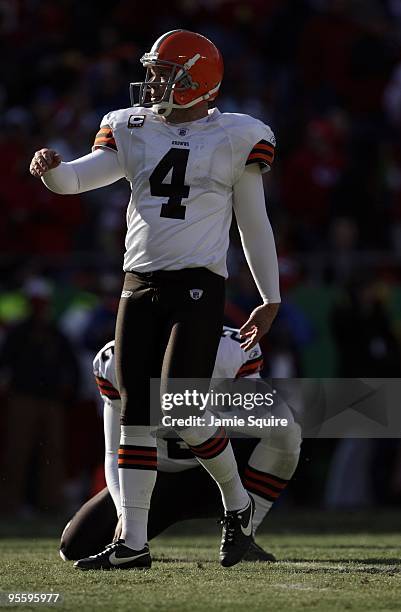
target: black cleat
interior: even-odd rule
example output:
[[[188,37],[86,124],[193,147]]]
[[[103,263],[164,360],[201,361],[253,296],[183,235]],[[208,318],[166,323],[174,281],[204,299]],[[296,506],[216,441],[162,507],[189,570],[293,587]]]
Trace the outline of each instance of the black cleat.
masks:
[[[229,567],[234,565],[241,561],[248,550],[251,544],[253,538],[252,533],[252,522],[255,506],[253,498],[250,496],[250,501],[245,509],[237,511],[226,511],[224,517],[221,522],[223,528],[220,552],[220,562],[223,567]]]
[[[277,561],[274,555],[266,551],[260,546],[256,543],[253,537],[250,546],[248,550],[243,557],[243,561],[262,562],[268,562],[273,563]]]
[[[110,544],[101,552],[95,555],[79,560],[74,563],[74,567],[83,570],[95,570],[130,569],[134,568],[139,569],[146,569],[151,567],[151,557],[147,543],[142,550],[137,551],[125,546],[124,540],[120,539]]]

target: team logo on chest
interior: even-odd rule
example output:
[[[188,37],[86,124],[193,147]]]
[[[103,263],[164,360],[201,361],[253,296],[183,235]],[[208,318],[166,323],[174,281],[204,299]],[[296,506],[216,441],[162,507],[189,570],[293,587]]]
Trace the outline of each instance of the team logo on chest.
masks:
[[[203,290],[201,289],[192,289],[190,290],[189,290],[191,298],[194,300],[198,300],[202,297],[203,293]]]

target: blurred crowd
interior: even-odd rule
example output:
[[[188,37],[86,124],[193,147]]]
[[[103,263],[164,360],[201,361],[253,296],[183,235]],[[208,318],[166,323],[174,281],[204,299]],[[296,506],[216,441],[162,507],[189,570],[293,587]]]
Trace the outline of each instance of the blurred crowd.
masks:
[[[90,489],[94,470],[101,457],[101,428],[91,370],[92,357],[112,335],[122,275],[121,266],[129,186],[123,182],[83,195],[59,197],[29,175],[28,168],[33,152],[44,146],[54,147],[66,161],[89,153],[102,116],[108,111],[129,106],[128,83],[143,78],[139,59],[161,33],[178,27],[197,31],[213,39],[225,57],[225,76],[217,105],[221,111],[248,113],[271,125],[278,141],[274,171],[265,178],[268,211],[275,233],[279,256],[283,303],[277,322],[264,343],[267,376],[401,376],[401,3],[397,0],[154,0],[149,7],[136,0],[97,1],[61,0],[0,0],[0,156],[4,179],[0,183],[0,393],[10,399],[8,409],[0,415],[3,431],[20,431],[21,462],[32,461],[31,473],[42,475],[43,488],[30,488],[26,470],[9,488],[10,512],[28,499],[43,508],[53,509],[64,494],[74,502]],[[226,322],[239,327],[259,300],[242,255],[237,232],[233,228],[229,259],[230,278]],[[17,473],[12,441],[5,434],[4,462]],[[100,432],[90,449],[85,446],[84,427]],[[55,447],[61,460],[57,466],[46,464]],[[399,496],[401,481],[397,468],[392,486]],[[23,427],[22,412],[30,413],[32,420]]]

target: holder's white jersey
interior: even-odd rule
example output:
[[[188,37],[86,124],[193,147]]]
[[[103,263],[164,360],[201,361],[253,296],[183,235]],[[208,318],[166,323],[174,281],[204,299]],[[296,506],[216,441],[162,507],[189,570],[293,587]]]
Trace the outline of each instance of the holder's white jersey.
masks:
[[[205,267],[227,278],[226,258],[232,214],[233,186],[241,175],[246,165],[258,163],[263,171],[269,170],[274,157],[275,138],[270,128],[251,116],[233,113],[220,113],[217,108],[211,109],[207,117],[185,124],[171,124],[148,108],[130,108],[111,112],[104,116],[93,148],[106,147],[116,151],[119,162],[131,187],[131,196],[127,211],[127,229],[124,262],[124,271],[148,272],[161,269],[174,270],[191,267]]]
[[[217,379],[222,378],[232,379],[242,377],[260,377],[259,373],[263,367],[263,356],[260,345],[256,344],[250,351],[246,352],[242,349],[240,345],[242,341],[239,334],[239,329],[223,326],[223,330],[221,336],[212,377]]]
[[[260,372],[263,367],[263,357],[261,349],[258,343],[250,352],[245,352],[240,346],[239,330],[224,325],[217,354],[213,378],[260,377]],[[114,363],[114,340],[105,345],[97,354],[93,362],[93,371],[102,399],[106,402],[110,402],[115,410],[118,428],[121,402],[116,379]],[[158,438],[158,469],[169,472],[185,470],[198,465],[197,459],[192,455],[184,441],[178,438],[170,438],[166,439]]]

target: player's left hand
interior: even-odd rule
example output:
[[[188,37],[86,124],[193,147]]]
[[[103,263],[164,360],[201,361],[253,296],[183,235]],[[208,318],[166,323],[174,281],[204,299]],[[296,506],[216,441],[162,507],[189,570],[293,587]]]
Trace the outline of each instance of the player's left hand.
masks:
[[[259,341],[269,330],[277,314],[280,304],[278,303],[270,303],[268,304],[264,304],[254,309],[246,323],[240,328],[240,337],[244,340],[241,344],[241,348],[246,351],[247,351],[254,347]]]

